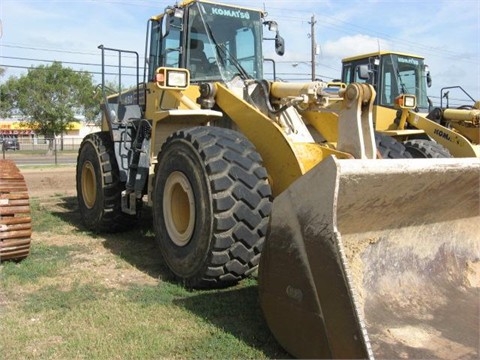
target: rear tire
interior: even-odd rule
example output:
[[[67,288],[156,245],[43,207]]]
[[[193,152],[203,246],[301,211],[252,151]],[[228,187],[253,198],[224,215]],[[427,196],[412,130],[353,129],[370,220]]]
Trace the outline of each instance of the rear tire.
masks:
[[[408,153],[405,147],[402,143],[398,141],[394,138],[380,133],[375,132],[375,138],[377,150],[380,154],[383,159],[393,159],[412,158],[412,154]]]
[[[88,135],[84,138],[80,147],[77,162],[76,176],[77,198],[80,212],[84,225],[91,231],[104,233],[121,231],[130,228],[136,221],[136,217],[122,212],[121,207],[121,193],[125,188],[125,184],[120,182],[119,169],[115,158],[112,140],[108,132],[101,132]]]
[[[449,158],[453,156],[450,153],[445,147],[438,143],[434,141],[422,139],[417,139],[415,140],[409,140],[404,142],[407,152],[411,154],[413,158]]]
[[[263,246],[271,210],[271,190],[267,180],[266,170],[261,164],[261,158],[252,145],[243,135],[231,130],[215,127],[196,127],[179,131],[170,136],[162,147],[155,177],[153,200],[153,216],[155,235],[165,262],[177,278],[190,288],[216,288],[232,285],[248,275],[257,268]]]

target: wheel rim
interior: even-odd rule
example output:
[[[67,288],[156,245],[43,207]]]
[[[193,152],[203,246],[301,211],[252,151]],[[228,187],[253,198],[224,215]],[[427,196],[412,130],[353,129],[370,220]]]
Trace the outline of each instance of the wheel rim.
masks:
[[[189,181],[183,173],[177,171],[170,174],[165,184],[163,200],[163,211],[166,228],[170,238],[175,245],[180,246],[186,246],[190,240],[193,233],[195,222],[195,207],[193,191]]]
[[[81,177],[82,181],[81,183],[82,191],[82,197],[86,207],[90,209],[94,207],[97,191],[96,181],[95,176],[95,171],[93,166],[91,162],[86,162],[83,164]]]

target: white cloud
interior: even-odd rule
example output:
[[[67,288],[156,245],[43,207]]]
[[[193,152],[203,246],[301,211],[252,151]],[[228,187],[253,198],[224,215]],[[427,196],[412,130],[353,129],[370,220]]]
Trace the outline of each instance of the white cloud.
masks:
[[[388,41],[382,39],[374,38],[367,35],[357,34],[352,36],[345,36],[338,39],[327,41],[322,47],[322,53],[325,58],[342,58],[370,52],[374,52],[380,50],[390,50],[390,45]]]

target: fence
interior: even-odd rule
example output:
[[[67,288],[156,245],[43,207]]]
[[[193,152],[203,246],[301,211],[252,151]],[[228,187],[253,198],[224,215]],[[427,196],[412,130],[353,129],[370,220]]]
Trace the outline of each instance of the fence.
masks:
[[[14,139],[17,143],[19,147],[11,146],[7,147],[0,143],[0,159],[9,159],[15,161],[19,166],[32,165],[75,165],[82,138],[76,137],[68,137],[52,139],[32,138],[24,137],[14,138],[10,137],[5,139]]]
[[[55,150],[58,151],[78,151],[83,138],[77,137],[64,137],[62,138],[49,139],[39,138],[18,138],[18,140],[20,151],[34,151],[32,152],[41,151]]]

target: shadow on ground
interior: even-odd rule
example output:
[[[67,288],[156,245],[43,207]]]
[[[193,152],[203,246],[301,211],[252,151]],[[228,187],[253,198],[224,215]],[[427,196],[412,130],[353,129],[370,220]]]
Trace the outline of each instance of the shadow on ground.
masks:
[[[159,278],[168,281],[173,279],[163,261],[159,250],[155,241],[152,225],[151,211],[147,208],[144,212],[141,219],[139,219],[137,224],[132,224],[131,230],[109,234],[108,233],[96,234],[86,229],[82,223],[77,201],[76,197],[65,197],[60,198],[56,206],[58,210],[51,213],[58,217],[76,229],[76,231],[87,234],[102,241],[104,247],[139,270],[154,278]]]
[[[261,349],[268,358],[292,358],[278,344],[269,330],[262,313],[258,299],[256,281],[249,280],[250,285],[240,285],[229,289],[206,291],[193,291],[190,296],[174,300],[174,304],[184,308],[199,317],[255,348]],[[56,205],[56,210],[51,213],[60,218],[81,233],[86,233],[101,240],[107,249],[139,270],[154,278],[172,283],[176,282],[164,263],[156,243],[153,231],[151,208],[146,208],[138,224],[129,231],[112,234],[95,234],[88,231],[82,224],[76,197],[62,197]]]
[[[264,354],[269,358],[282,359],[288,359],[292,357],[280,347],[271,333],[264,319],[260,306],[258,298],[258,289],[257,285],[245,286],[240,285],[234,288],[218,291],[203,291],[190,297],[175,300],[174,303],[186,309],[197,316],[239,339],[253,348],[261,349]]]

